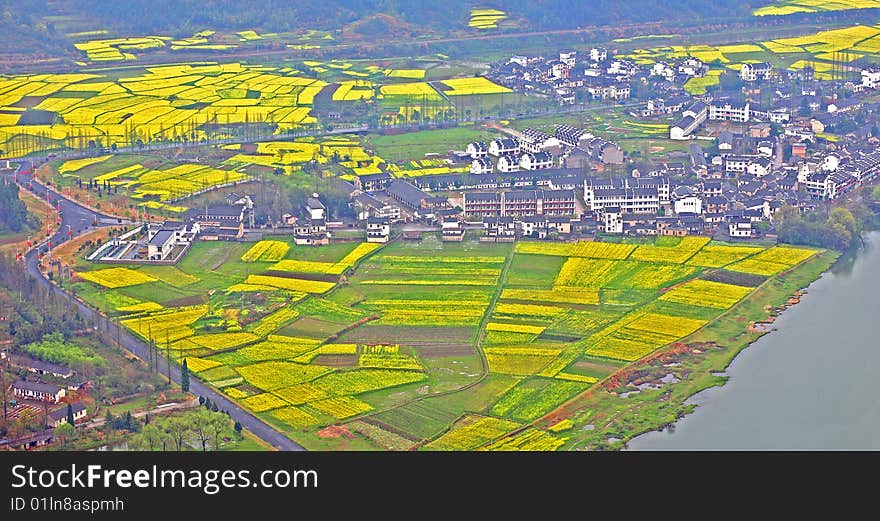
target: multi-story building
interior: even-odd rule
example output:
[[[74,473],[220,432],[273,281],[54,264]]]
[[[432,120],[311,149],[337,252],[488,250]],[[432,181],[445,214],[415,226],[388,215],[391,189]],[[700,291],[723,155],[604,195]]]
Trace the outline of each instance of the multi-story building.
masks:
[[[771,78],[772,70],[772,65],[766,61],[761,63],[744,63],[741,68],[740,77],[743,81],[752,82],[759,80],[768,80]]]
[[[747,122],[750,118],[750,104],[747,102],[741,102],[729,100],[713,100],[709,106],[708,120],[716,121],[720,120],[724,121]]]
[[[387,243],[390,239],[390,231],[391,227],[389,221],[386,219],[374,217],[370,217],[367,221],[366,234],[367,242],[380,243]]]
[[[602,62],[607,60],[607,49],[599,47],[601,48],[592,48],[590,51],[590,60],[593,62]]]
[[[574,190],[524,190],[522,191],[508,191],[492,193],[478,192],[464,193],[464,216],[477,218],[490,217],[544,215],[569,216],[575,214],[576,202]]]
[[[355,187],[359,190],[366,192],[376,192],[385,190],[392,177],[389,173],[385,172],[379,172],[381,173],[367,174],[355,177],[354,181]]]

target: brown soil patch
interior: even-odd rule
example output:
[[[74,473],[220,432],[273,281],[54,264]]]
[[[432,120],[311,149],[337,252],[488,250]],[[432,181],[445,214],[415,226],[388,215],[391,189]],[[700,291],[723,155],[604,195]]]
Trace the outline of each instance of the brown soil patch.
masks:
[[[388,431],[408,440],[415,442],[421,441],[422,440],[412,434],[385,423],[372,417],[361,418],[362,422],[368,423],[384,430]]]
[[[317,365],[332,367],[352,367],[357,365],[357,357],[353,355],[319,355],[310,363]]]
[[[427,327],[380,325],[369,325],[354,329],[340,337],[340,342],[363,343],[391,343],[411,345],[417,347],[421,346],[468,345],[471,341],[474,329],[467,327]]]
[[[179,298],[164,302],[163,305],[166,307],[183,307],[190,306],[199,305],[204,303],[203,297],[199,295],[194,295],[194,296]]]
[[[581,370],[601,372],[608,373],[612,373],[618,370],[619,368],[615,366],[610,365],[606,365],[597,363],[585,361],[579,361],[575,363],[574,362],[573,367]]]
[[[346,427],[334,425],[335,426],[329,426],[325,428],[320,430],[316,433],[319,437],[326,438],[335,438],[344,437],[348,439],[353,439],[354,435]]]
[[[476,354],[472,346],[462,344],[460,345],[448,345],[426,346],[421,346],[415,347],[415,348],[421,358],[442,358],[451,357],[470,356]]]

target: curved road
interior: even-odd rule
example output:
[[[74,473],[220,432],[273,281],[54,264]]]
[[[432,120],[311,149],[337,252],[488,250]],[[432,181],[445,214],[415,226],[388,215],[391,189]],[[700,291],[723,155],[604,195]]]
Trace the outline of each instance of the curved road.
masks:
[[[240,422],[242,426],[266,442],[280,450],[293,451],[301,451],[305,449],[257,417],[245,410],[222,394],[208,387],[195,378],[190,378],[190,391],[198,395],[208,398],[222,410],[228,411],[233,420]],[[62,225],[51,239],[53,245],[64,243],[68,224],[74,237],[93,228],[93,222],[103,227],[116,223],[116,218],[97,213],[50,191],[49,199],[52,204],[56,204],[61,208]],[[37,262],[37,253],[44,248],[44,243],[29,252],[25,259],[27,272],[38,280],[40,284],[56,294],[64,297],[77,306],[82,316],[95,321],[96,325],[108,331],[116,326],[105,317],[87,306],[82,302],[53,284],[40,272]],[[124,329],[118,334],[121,346],[146,362],[149,357],[148,346],[142,341]],[[32,192],[44,199],[48,188],[38,182],[28,183]],[[172,363],[171,368],[171,379],[179,384],[180,378],[180,369]],[[159,356],[159,373],[167,376],[167,364],[164,358]],[[1,174],[11,180],[14,173]]]

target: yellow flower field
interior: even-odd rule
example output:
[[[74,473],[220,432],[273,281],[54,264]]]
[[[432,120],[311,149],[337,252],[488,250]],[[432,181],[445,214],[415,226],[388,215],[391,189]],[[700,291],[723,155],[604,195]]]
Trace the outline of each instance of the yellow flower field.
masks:
[[[262,412],[283,407],[289,405],[286,401],[270,393],[260,393],[240,400],[240,402],[250,409],[255,412]]]
[[[525,347],[512,348],[508,347],[488,347],[484,350],[491,373],[521,375],[530,375],[538,373],[552,361],[562,350],[556,349]]]
[[[426,445],[425,448],[432,450],[473,450],[497,439],[505,434],[518,428],[520,424],[509,420],[473,415],[467,415],[458,422],[448,431],[441,436]]]
[[[504,289],[501,295],[501,299],[542,302],[581,304],[599,304],[599,293],[598,289],[590,288],[571,288],[559,287],[552,290],[546,290]]]
[[[486,329],[488,331],[508,332],[519,333],[532,334],[536,335],[542,333],[546,327],[540,326],[534,326],[522,324],[498,323],[491,322],[487,324]]]
[[[717,268],[722,267],[745,258],[759,252],[763,249],[758,247],[738,246],[712,245],[705,246],[691,258],[687,262],[688,265]]]
[[[332,416],[337,419],[343,419],[367,412],[374,408],[369,404],[350,396],[341,396],[310,402],[307,404],[311,407],[325,414]]]
[[[319,421],[315,417],[299,408],[294,406],[273,410],[270,415],[287,424],[297,428],[303,428],[318,425]]]
[[[483,77],[475,78],[463,78],[444,80],[438,82],[449,88],[443,92],[448,96],[469,95],[489,94],[508,93],[513,91],[509,88],[498,85]]]
[[[189,326],[203,316],[208,310],[207,306],[195,306],[187,308],[173,308],[165,312],[152,314],[148,316],[122,320],[121,324],[130,329],[143,338],[148,340],[151,338],[163,346],[166,341],[173,342],[194,335],[194,330]]]
[[[291,362],[277,361],[268,361],[236,368],[237,372],[246,380],[255,387],[268,391],[278,389],[313,380],[331,371],[331,369],[318,366],[300,364]]]
[[[426,378],[425,374],[420,372],[404,370],[378,369],[361,369],[354,371],[345,371],[332,373],[317,380],[313,383],[320,389],[334,396],[359,394],[364,392],[406,384],[420,381]]]
[[[258,275],[249,275],[245,282],[247,284],[264,285],[287,290],[318,294],[323,293],[334,287],[334,283],[282,277]]]
[[[291,307],[283,307],[260,320],[256,327],[251,330],[256,336],[264,336],[276,331],[299,315],[298,311]]]
[[[246,253],[242,255],[241,260],[246,262],[265,261],[278,261],[284,258],[290,248],[289,244],[280,241],[268,240],[261,240],[253,245]]]
[[[751,292],[751,288],[698,279],[684,283],[661,295],[660,300],[720,309],[730,308],[746,295]]]
[[[101,156],[65,161],[59,168],[59,173],[63,175],[77,171],[88,166],[100,163],[112,157],[110,154]]]
[[[83,279],[108,288],[118,288],[144,284],[159,280],[142,272],[119,267],[105,269],[85,272],[78,272],[78,276]]]
[[[210,369],[222,365],[218,362],[214,361],[196,357],[188,357],[186,358],[188,369],[191,372],[196,373]]]
[[[555,451],[565,443],[565,438],[557,438],[543,431],[530,427],[524,431],[511,437],[507,437],[477,450],[496,451]]]

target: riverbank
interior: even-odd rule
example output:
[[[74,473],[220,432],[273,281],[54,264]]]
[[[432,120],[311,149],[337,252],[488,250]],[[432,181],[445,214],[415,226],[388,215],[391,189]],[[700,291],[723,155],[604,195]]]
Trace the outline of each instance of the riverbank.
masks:
[[[665,428],[674,428],[674,423],[697,408],[687,400],[705,389],[724,385],[727,379],[723,372],[740,352],[769,331],[750,326],[755,323],[765,322],[788,306],[790,300],[817,279],[835,263],[840,253],[828,250],[815,256],[789,272],[767,281],[725,315],[692,335],[627,368],[608,379],[598,388],[567,407],[573,427],[564,433],[567,438],[563,450],[615,450],[625,448],[627,442],[640,434]]]

